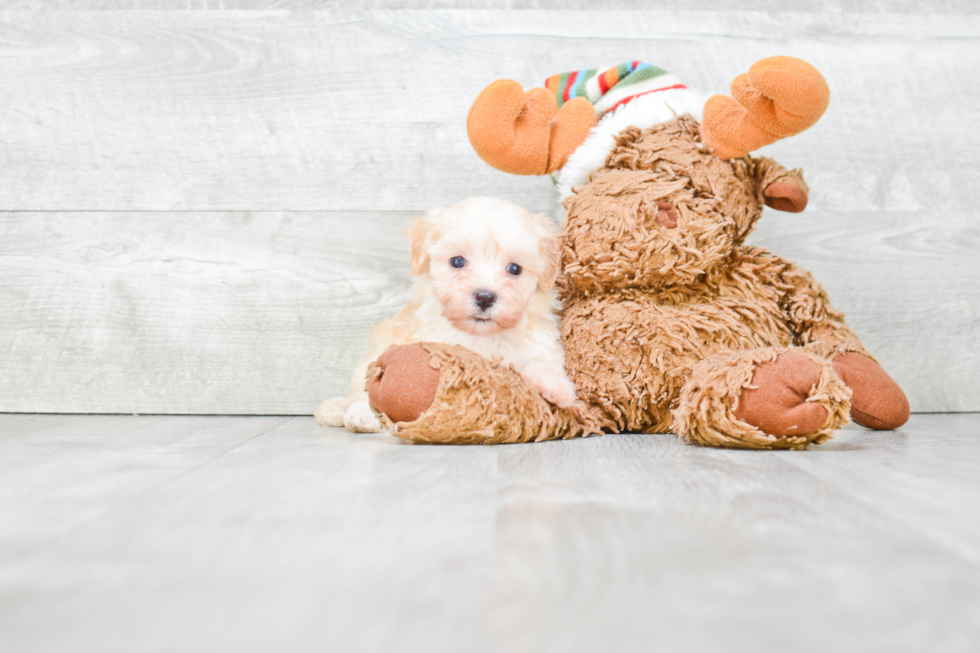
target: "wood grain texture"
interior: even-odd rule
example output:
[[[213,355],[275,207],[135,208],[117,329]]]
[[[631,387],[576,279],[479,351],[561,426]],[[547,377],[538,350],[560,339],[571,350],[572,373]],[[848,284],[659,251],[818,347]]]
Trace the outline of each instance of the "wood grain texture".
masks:
[[[323,398],[346,393],[353,365],[367,349],[366,333],[378,321],[395,313],[409,296],[408,242],[401,232],[414,213],[55,213],[0,213],[0,274],[4,280],[0,287],[0,411],[79,412],[309,414]],[[751,240],[810,269],[868,346],[905,389],[916,412],[980,410],[980,362],[975,344],[980,338],[980,313],[975,286],[980,276],[980,230],[970,214],[919,214],[876,212],[784,214],[767,210]]]
[[[644,0],[642,7],[646,10],[750,12],[793,12],[882,13],[923,13],[965,15],[979,13],[980,9],[972,0],[933,0],[926,6],[919,0],[739,0],[687,0],[681,4],[673,0]],[[240,10],[299,10],[348,8],[351,4],[342,0],[2,0],[1,8],[16,10],[198,10],[217,11]],[[595,0],[359,0],[356,5],[361,9],[498,9],[582,10],[595,9]],[[608,10],[633,10],[638,6],[634,0],[605,0],[601,5]]]
[[[178,417],[166,420],[68,415],[46,416],[3,416],[0,429],[3,450],[2,473],[5,481],[0,496],[4,506],[0,537],[0,558],[29,551],[30,544],[42,541],[56,541],[87,525],[203,464],[284,423],[290,418],[276,417],[244,418],[214,417]]]
[[[671,436],[627,435],[495,448],[412,446],[385,435],[358,436],[315,425],[312,419],[91,416],[0,416],[0,514],[16,516],[0,521],[0,646],[4,651],[167,651],[178,650],[291,651],[564,651],[800,651],[972,652],[980,633],[980,415],[915,415],[904,429],[881,434],[850,427],[828,443],[803,452],[734,452],[690,447]]]
[[[916,411],[980,410],[978,223],[980,215],[972,188],[980,173],[974,124],[980,123],[980,19],[974,3],[776,2],[654,4],[641,11],[586,10],[586,3],[503,2],[472,0],[460,11],[429,8],[425,2],[380,0],[355,11],[315,0],[82,0],[40,4],[28,0],[0,4],[0,175],[0,411],[306,414],[325,396],[342,393],[370,326],[403,303],[409,283],[401,228],[418,210],[479,194],[503,196],[534,210],[555,210],[550,180],[509,176],[490,169],[469,149],[463,123],[470,101],[489,80],[509,76],[531,86],[556,72],[641,57],[666,67],[693,86],[724,91],[732,77],[761,57],[784,52],[812,60],[828,78],[834,98],[826,117],[808,133],[761,150],[789,166],[803,166],[813,194],[804,216],[768,215],[753,240],[811,269],[865,341],[906,389]]]
[[[407,243],[401,232],[409,214],[373,214],[370,220],[346,213],[285,213],[43,214],[17,213],[0,216],[0,276],[0,305],[6,307],[0,319],[0,411],[309,414],[325,396],[346,393],[354,365],[367,350],[366,332],[383,316],[394,314],[405,301],[409,284]]]
[[[464,195],[489,194],[519,199],[531,209],[551,209],[554,199],[548,181],[509,176],[486,167],[469,148],[464,129],[466,111],[479,90],[495,78],[510,77],[533,86],[554,72],[637,58],[655,61],[694,87],[720,91],[759,58],[782,52],[811,60],[830,81],[833,100],[827,116],[809,133],[767,149],[786,164],[812,170],[815,207],[830,210],[974,210],[970,186],[978,171],[973,142],[961,127],[980,119],[975,87],[968,81],[980,77],[980,16],[939,14],[877,14],[857,21],[851,14],[653,11],[616,13],[577,11],[312,11],[141,12],[0,12],[0,89],[8,99],[0,126],[0,166],[7,182],[0,187],[0,210],[417,210]]]

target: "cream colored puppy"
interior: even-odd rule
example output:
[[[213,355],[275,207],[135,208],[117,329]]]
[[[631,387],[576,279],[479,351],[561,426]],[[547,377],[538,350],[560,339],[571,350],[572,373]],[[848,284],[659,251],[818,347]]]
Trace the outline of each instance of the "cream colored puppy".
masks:
[[[354,371],[349,397],[326,400],[315,412],[319,424],[334,426],[344,425],[354,432],[376,432],[382,426],[369,407],[365,385],[367,366],[391,346],[426,341],[460,344],[488,358],[501,358],[515,367],[546,400],[560,407],[568,407],[575,401],[575,387],[565,372],[565,360],[558,327],[558,299],[555,286],[560,248],[556,224],[547,216],[535,215],[502,199],[475,197],[444,209],[432,209],[408,229],[411,245],[411,273],[417,276],[411,302],[395,317],[380,322],[369,335],[373,349]]]

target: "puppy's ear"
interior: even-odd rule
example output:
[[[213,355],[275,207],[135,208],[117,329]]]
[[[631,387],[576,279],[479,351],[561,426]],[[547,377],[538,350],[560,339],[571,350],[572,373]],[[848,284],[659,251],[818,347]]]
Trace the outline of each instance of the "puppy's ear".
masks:
[[[435,238],[435,219],[441,209],[429,209],[424,216],[414,221],[406,231],[411,243],[410,270],[411,274],[417,276],[427,272],[430,260],[428,249]]]
[[[541,256],[544,264],[538,282],[538,287],[544,290],[554,288],[559,272],[561,248],[561,238],[553,219],[549,216],[537,213],[534,217],[541,230]]]
[[[553,288],[556,282],[559,271],[561,250],[560,239],[557,235],[545,239],[542,244],[542,255],[545,261],[545,266],[539,278],[538,286],[542,289],[547,290]]]

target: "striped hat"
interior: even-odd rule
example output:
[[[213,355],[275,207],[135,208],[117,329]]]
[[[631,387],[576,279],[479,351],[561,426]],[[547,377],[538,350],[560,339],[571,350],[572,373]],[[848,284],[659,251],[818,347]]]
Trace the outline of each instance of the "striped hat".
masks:
[[[556,95],[559,109],[566,102],[575,97],[585,97],[593,104],[599,117],[643,95],[673,89],[684,89],[688,88],[678,78],[664,70],[650,64],[638,61],[630,61],[611,68],[582,70],[553,75],[546,80],[545,87]]]
[[[594,105],[599,121],[583,144],[571,154],[563,167],[553,175],[562,199],[570,195],[574,187],[587,183],[592,173],[604,165],[609,153],[615,145],[615,136],[626,127],[634,126],[643,129],[688,113],[701,121],[703,108],[708,95],[690,89],[675,76],[660,68],[640,61],[632,61],[612,67],[581,70],[553,75],[546,80],[544,87],[555,94],[559,108],[574,97],[584,97]]]

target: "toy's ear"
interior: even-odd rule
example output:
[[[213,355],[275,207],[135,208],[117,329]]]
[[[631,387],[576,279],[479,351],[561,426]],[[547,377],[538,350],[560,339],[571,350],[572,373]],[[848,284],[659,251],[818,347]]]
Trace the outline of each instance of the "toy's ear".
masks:
[[[703,143],[719,158],[728,159],[741,157],[758,148],[803,131],[817,122],[829,104],[829,88],[821,73],[808,63],[792,57],[779,56],[760,60],[751,67],[749,73],[740,75],[732,82],[731,91],[734,98],[720,95],[711,96],[704,106],[701,134]]]
[[[479,156],[490,165],[505,172],[522,175],[540,175],[549,174],[561,168],[571,153],[585,140],[596,121],[595,109],[587,99],[579,97],[566,102],[559,112],[554,94],[543,88],[536,88],[526,93],[518,82],[506,79],[493,82],[481,92],[471,106],[467,118],[467,131],[472,146]]]
[[[410,266],[410,273],[417,276],[425,273],[428,269],[430,259],[428,251],[430,245],[436,238],[436,217],[442,209],[435,208],[428,211],[425,215],[413,222],[406,231],[411,243]]]

